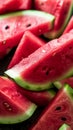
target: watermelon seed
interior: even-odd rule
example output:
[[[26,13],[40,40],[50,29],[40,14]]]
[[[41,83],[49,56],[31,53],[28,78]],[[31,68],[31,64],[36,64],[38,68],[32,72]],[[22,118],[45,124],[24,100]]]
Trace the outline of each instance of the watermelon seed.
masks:
[[[70,49],[72,49],[71,45],[69,48]]]
[[[50,71],[49,70],[47,66],[46,66],[42,68],[42,72],[45,72],[46,75],[48,75]]]
[[[26,27],[30,27],[31,25],[32,24],[27,24]]]
[[[5,27],[6,30],[10,28],[9,27],[7,24]]]
[[[57,110],[61,110],[61,107],[59,105],[57,108],[56,106],[55,112]]]
[[[63,121],[64,121],[68,120],[64,117],[61,117],[62,122]]]

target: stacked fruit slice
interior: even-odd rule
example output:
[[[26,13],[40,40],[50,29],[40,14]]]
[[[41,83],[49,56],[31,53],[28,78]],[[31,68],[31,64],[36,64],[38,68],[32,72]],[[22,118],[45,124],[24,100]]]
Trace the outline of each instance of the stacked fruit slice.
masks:
[[[26,120],[32,116],[38,106],[43,106],[45,107],[40,117],[36,123],[31,129],[34,130],[55,130],[62,129],[69,126],[73,129],[73,87],[72,89],[73,81],[73,77],[71,81],[71,77],[73,74],[73,17],[71,17],[72,12],[73,0],[55,0],[57,1],[49,0],[34,0],[34,3],[30,0],[26,0],[24,5],[24,0],[16,2],[16,4],[14,0],[5,1],[4,7],[2,2],[0,6],[1,13],[0,18],[0,57],[1,59],[5,57],[15,46],[16,48],[15,52],[10,62],[7,67],[4,71],[4,76],[0,76],[0,85],[1,83],[0,90],[0,122],[4,124],[9,124],[18,123]],[[14,8],[10,8],[10,5],[14,5]],[[9,14],[1,14],[5,12],[9,12]],[[51,39],[49,40],[45,38],[45,36]],[[11,12],[16,10],[18,12]],[[22,9],[24,11],[18,11]],[[62,125],[66,123],[68,125]],[[53,38],[57,39],[51,40]],[[68,25],[66,29],[67,23]],[[34,9],[33,7],[34,4]],[[27,10],[30,9],[32,10]],[[69,21],[70,18],[70,23]]]

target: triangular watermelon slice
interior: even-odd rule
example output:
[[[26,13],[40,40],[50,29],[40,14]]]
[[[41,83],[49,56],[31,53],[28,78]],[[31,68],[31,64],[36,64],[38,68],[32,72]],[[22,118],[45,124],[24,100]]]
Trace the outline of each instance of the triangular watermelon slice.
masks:
[[[23,60],[13,67],[5,72],[5,74],[6,74],[12,78],[16,82],[21,86],[27,89],[32,90],[39,91],[47,89],[52,86],[49,85],[56,80],[63,79],[69,76],[73,75],[73,29],[72,31],[66,34],[65,34],[58,39],[53,40],[44,45],[38,49],[26,58],[23,59]]]
[[[13,66],[21,61],[21,60],[29,55],[39,48],[45,44],[45,41],[44,41],[30,32],[28,31],[26,31],[23,36],[14,54],[14,56],[13,56],[11,61],[9,65],[8,64],[8,68],[14,67]]]
[[[31,9],[32,5],[32,0],[1,0],[0,3],[0,14],[4,14],[5,13],[14,11],[23,10]]]
[[[0,75],[0,85],[1,83],[0,88],[0,123],[3,124],[9,124],[18,123],[26,120],[32,116],[32,115],[35,111],[37,107],[35,104],[30,101],[17,89],[17,85],[12,81],[9,79],[5,77],[1,77]]]
[[[60,36],[64,30],[69,20],[72,13],[72,11],[73,1],[71,0],[35,0],[35,5],[36,9],[37,9],[53,14],[55,16],[55,20],[54,29],[53,27],[52,31],[49,32],[45,34],[45,37],[52,39]]]
[[[55,17],[47,13],[39,11],[33,10],[28,10],[26,11],[22,11],[11,13],[5,15],[1,15],[0,18],[0,58],[1,58],[7,54],[9,50],[11,50],[14,46],[18,45],[19,42],[21,38],[25,31],[29,30],[30,31],[37,35],[39,35],[44,34],[42,33],[49,31],[53,26],[54,18]]]
[[[61,89],[60,90],[57,95],[56,95],[54,99],[47,107],[41,115],[40,119],[38,119],[38,122],[36,124],[31,130],[58,130],[62,124],[68,124],[71,128],[73,130],[73,89],[68,85],[65,86]]]

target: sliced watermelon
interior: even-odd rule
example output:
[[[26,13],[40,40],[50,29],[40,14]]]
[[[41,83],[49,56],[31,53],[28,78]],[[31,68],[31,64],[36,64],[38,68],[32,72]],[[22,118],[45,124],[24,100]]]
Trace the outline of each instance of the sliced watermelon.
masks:
[[[49,104],[50,102],[54,97],[58,91],[59,90],[54,87],[51,87],[53,88],[46,90],[48,91],[43,91],[39,92],[31,91],[24,89],[19,88],[21,89],[18,88],[18,90],[22,93],[30,100],[39,106],[45,106]]]
[[[63,34],[68,33],[72,28],[73,30],[73,16],[72,16],[66,28],[67,29],[65,29]]]
[[[53,40],[44,45],[38,49],[27,58],[25,58],[20,62],[16,65],[10,69],[6,71],[5,70],[5,74],[7,74],[9,76],[22,87],[26,88],[26,89],[38,91],[47,89],[52,86],[50,84],[56,80],[63,79],[67,77],[72,75],[73,73],[73,29],[72,31],[66,34],[65,34],[58,39]]]
[[[11,13],[5,15],[1,15],[0,18],[0,58],[1,58],[7,54],[9,50],[13,48],[14,46],[18,45],[19,42],[21,38],[25,31],[29,30],[35,34],[38,35],[40,35],[47,31],[49,31],[53,26],[54,18],[55,17],[51,15],[43,12],[33,10],[29,10],[27,11],[23,11]]]
[[[13,67],[15,64],[19,63],[20,60],[21,62],[21,60],[29,55],[39,48],[45,44],[45,41],[44,41],[37,37],[35,35],[28,31],[26,31],[23,36],[17,48],[11,61],[8,67],[9,68]]]
[[[39,9],[46,12],[53,14],[55,17],[55,21],[54,28],[49,33],[45,34],[45,36],[51,39],[56,38],[54,37],[59,37],[61,35],[65,28],[67,24],[72,13],[72,0],[35,0],[35,5],[36,9]]]
[[[0,14],[3,14],[9,12],[20,10],[24,10],[31,9],[32,5],[32,0],[1,0],[0,3]]]
[[[58,129],[61,130],[72,130],[70,126],[66,124],[64,124]]]
[[[73,89],[68,85],[65,86],[61,89],[60,90],[57,95],[56,95],[54,99],[47,107],[41,115],[40,119],[38,119],[38,121],[34,127],[33,126],[32,130],[58,130],[62,124],[68,124],[71,128],[73,130]]]
[[[14,82],[9,79],[4,77],[0,77],[0,85],[1,83],[0,90],[0,123],[3,124],[9,124],[18,123],[26,120],[32,116],[32,115],[35,111],[37,107],[37,106],[30,101],[21,93],[20,92],[19,90],[18,92],[17,86]]]

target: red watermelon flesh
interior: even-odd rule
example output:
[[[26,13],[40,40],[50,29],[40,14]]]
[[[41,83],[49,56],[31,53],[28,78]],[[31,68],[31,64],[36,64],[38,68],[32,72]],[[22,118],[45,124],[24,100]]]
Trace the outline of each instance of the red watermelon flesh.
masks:
[[[71,129],[73,130],[73,89],[69,86],[67,85],[65,86],[61,89],[60,90],[57,95],[56,95],[54,99],[47,107],[42,114],[40,118],[36,124],[31,130],[59,130],[60,126],[65,123],[66,124],[70,125]]]
[[[36,109],[36,105],[34,104],[30,101],[21,93],[20,92],[19,90],[18,92],[17,86],[14,82],[9,79],[5,77],[0,77],[0,85],[1,83],[0,90],[0,123],[5,124],[19,123],[20,122],[28,119],[33,114]]]
[[[13,67],[15,64],[19,63],[20,60],[21,62],[21,60],[29,55],[39,48],[45,44],[45,41],[41,40],[41,39],[30,32],[28,31],[26,31],[23,36],[17,48],[11,61],[8,67],[9,68]]]
[[[32,5],[32,0],[1,0],[0,3],[0,14],[4,14],[5,13],[14,11],[23,10],[31,9]]]
[[[73,30],[68,33],[61,36],[60,38],[56,39],[53,40],[44,45],[38,49],[26,58],[25,58],[20,62],[16,65],[10,69],[6,71],[5,70],[5,75],[6,74],[12,78],[21,86],[27,89],[35,90],[37,91],[47,89],[49,86],[50,88],[50,83],[55,81],[56,80],[63,79],[67,77],[72,75],[73,73]]]
[[[72,16],[66,28],[67,29],[65,29],[63,34],[67,33],[71,30],[73,29],[73,16]]]
[[[52,99],[53,99],[56,94],[58,90],[56,88],[56,90],[53,88],[49,89],[45,91],[38,92],[26,90],[27,89],[23,89],[19,88],[21,89],[18,88],[20,92],[24,94],[27,98],[39,106],[45,106],[49,104]]]
[[[49,33],[45,34],[46,37],[52,38],[59,37],[63,31],[66,26],[66,25],[68,22],[72,12],[72,0],[35,0],[35,5],[36,9],[38,9],[52,14],[55,15],[55,22],[53,30]]]
[[[14,46],[18,45],[19,42],[21,38],[25,31],[29,30],[30,31],[37,35],[40,35],[49,30],[53,27],[53,25],[54,17],[52,15],[42,12],[33,10],[30,10],[26,11],[22,11],[8,14],[4,15],[1,15],[0,20],[0,59],[7,54],[9,50],[13,48]]]

